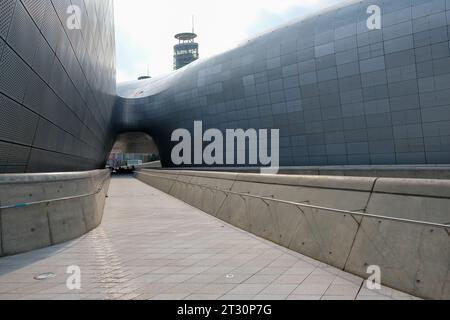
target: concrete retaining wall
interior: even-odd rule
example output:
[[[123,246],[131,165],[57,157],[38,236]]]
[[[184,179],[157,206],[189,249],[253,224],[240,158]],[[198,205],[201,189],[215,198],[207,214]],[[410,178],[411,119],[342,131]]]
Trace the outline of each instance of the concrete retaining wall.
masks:
[[[0,240],[0,256],[16,254],[53,245],[74,239],[94,229],[101,223],[106,195],[109,187],[110,177],[110,170],[99,170],[95,171],[71,173],[0,175],[0,208]]]
[[[353,166],[347,165],[345,166],[316,166],[298,167],[292,166],[280,168],[278,173],[285,175],[302,175],[325,176],[342,176],[357,177],[398,178],[421,179],[429,179],[446,180],[450,179],[450,165],[422,165],[418,166],[404,165],[363,165]],[[219,172],[258,173],[262,172],[260,167],[238,167],[208,168],[204,167],[202,168],[183,168],[183,170],[210,172],[212,170]],[[152,164],[145,164],[139,167],[141,169],[157,169],[161,168],[160,162]]]
[[[336,267],[366,278],[368,265],[377,265],[381,267],[383,284],[423,298],[438,299],[450,299],[450,237],[449,230],[367,217],[361,217],[280,203],[253,198],[243,195],[226,194],[223,190],[332,208],[445,224],[450,223],[450,181],[434,180],[315,176],[269,175],[183,171],[142,170],[135,175],[140,180],[163,191],[239,228]]]

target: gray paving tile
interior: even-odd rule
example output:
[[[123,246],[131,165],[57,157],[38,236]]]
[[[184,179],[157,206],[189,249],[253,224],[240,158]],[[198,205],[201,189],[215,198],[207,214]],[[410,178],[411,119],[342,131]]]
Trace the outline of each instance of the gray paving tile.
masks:
[[[217,300],[223,295],[217,294],[192,294],[185,298],[185,300]]]
[[[321,300],[322,296],[323,295],[292,295],[288,296],[287,300]]]
[[[231,295],[225,295],[219,298],[219,300],[253,300],[255,297],[255,295],[233,295],[229,294]]]
[[[295,284],[272,284],[268,286],[260,293],[263,295],[286,295],[286,297],[292,293],[297,287],[297,285]]]
[[[254,297],[254,300],[258,300],[263,301],[268,300],[272,301],[273,300],[286,300],[288,295],[271,295],[261,294]]]
[[[267,284],[241,284],[239,285],[229,292],[230,295],[236,295],[255,294],[253,295],[259,294],[266,286],[267,288]]]

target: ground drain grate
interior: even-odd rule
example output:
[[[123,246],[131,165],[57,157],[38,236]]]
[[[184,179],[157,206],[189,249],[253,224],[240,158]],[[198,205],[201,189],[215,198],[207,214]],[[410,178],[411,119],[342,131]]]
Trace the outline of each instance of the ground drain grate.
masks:
[[[34,277],[35,280],[39,280],[40,281],[52,278],[55,278],[56,276],[56,274],[50,272],[48,273],[44,273]]]

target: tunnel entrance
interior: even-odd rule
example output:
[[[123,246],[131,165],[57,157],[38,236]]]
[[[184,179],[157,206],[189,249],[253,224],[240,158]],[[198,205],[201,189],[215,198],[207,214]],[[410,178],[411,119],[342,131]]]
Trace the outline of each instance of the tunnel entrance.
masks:
[[[143,132],[130,132],[119,134],[110,155],[106,166],[111,169],[113,173],[131,173],[138,167],[144,164],[160,160],[159,151],[152,137]]]

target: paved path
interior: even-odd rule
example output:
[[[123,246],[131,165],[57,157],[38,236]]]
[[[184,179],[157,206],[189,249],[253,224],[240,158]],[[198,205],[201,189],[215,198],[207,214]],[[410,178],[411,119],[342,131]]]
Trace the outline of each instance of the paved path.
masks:
[[[237,229],[132,178],[117,178],[112,181],[103,222],[99,228],[80,239],[64,244],[20,255],[0,259],[0,299],[412,299],[412,297],[397,291],[387,288],[374,292],[364,288],[362,279],[301,255]],[[82,289],[77,291],[68,290],[66,284],[67,277],[66,270],[70,265],[79,265],[82,273]],[[49,272],[54,273],[56,277],[41,281],[33,279],[38,275]]]

